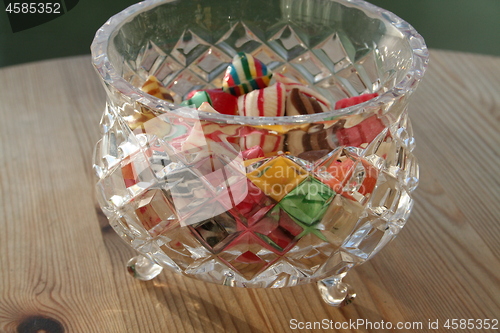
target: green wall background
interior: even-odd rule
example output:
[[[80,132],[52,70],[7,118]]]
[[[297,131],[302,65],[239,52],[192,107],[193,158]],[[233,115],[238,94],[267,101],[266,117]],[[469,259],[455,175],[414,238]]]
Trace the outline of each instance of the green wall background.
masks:
[[[389,10],[409,22],[422,34],[430,48],[454,50],[500,56],[500,0],[370,0],[373,4]],[[136,2],[135,0],[80,0],[78,4],[69,12],[51,21],[30,29],[12,33],[4,6],[0,3],[0,67],[8,66],[32,61],[90,53],[89,48],[95,32],[109,17]]]

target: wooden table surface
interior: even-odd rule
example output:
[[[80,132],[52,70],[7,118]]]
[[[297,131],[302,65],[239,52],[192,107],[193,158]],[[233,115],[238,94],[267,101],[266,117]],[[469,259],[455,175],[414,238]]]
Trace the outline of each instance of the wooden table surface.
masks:
[[[105,94],[88,56],[54,60],[0,69],[0,281],[0,332],[120,332],[307,332],[323,330],[298,329],[303,324],[318,322],[345,327],[342,332],[496,332],[500,327],[497,320],[497,330],[460,330],[460,319],[474,319],[473,327],[500,319],[500,58],[435,50],[431,50],[431,61],[427,74],[411,102],[410,111],[417,143],[416,153],[421,165],[421,183],[414,195],[415,205],[409,221],[398,237],[370,261],[352,270],[345,280],[356,288],[358,298],[351,304],[340,309],[324,305],[314,284],[282,289],[238,289],[203,283],[165,271],[153,281],[141,282],[126,274],[125,263],[134,253],[109,227],[96,202],[93,189],[94,182],[91,159],[94,145],[99,138],[99,121],[105,102]],[[446,329],[445,322],[456,318],[457,330]],[[397,323],[406,324],[408,329],[396,330]],[[439,330],[428,329],[437,322]]]

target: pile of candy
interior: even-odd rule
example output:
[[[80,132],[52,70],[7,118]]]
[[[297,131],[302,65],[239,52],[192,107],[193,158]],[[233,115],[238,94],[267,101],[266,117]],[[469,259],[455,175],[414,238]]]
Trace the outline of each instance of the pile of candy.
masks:
[[[329,102],[313,90],[278,73],[274,74],[270,73],[264,64],[247,53],[240,53],[235,56],[224,77],[221,89],[194,91],[190,93],[181,105],[188,105],[193,106],[203,111],[217,112],[230,115],[276,117],[315,113],[326,111],[330,106]]]
[[[309,87],[279,73],[271,73],[261,61],[246,53],[238,53],[228,67],[222,82],[222,87],[218,89],[197,90],[191,91],[179,105],[194,107],[201,111],[231,115],[262,117],[271,117],[292,116],[319,113],[331,110],[331,103],[317,92]],[[375,115],[368,118],[361,116],[353,116],[346,120],[338,121],[336,125],[319,129],[314,127],[306,131],[293,131],[288,134],[288,151],[297,155],[302,151],[308,151],[329,150],[341,145],[360,147],[364,144],[372,141],[385,127]],[[144,92],[159,98],[173,103],[174,99],[167,89],[154,76],[150,76],[141,88]],[[284,144],[275,138],[265,143],[262,139],[250,140],[252,144],[244,143],[241,148],[245,149],[250,148],[255,144],[260,145],[266,153],[282,149]],[[365,102],[377,96],[377,92],[339,100],[335,104],[335,109],[339,109]],[[133,130],[137,125],[154,117],[153,113],[143,112],[141,116],[128,121]]]
[[[328,100],[312,89],[279,73],[271,73],[263,63],[249,54],[239,52],[228,67],[224,77],[221,89],[194,90],[189,93],[181,105],[186,106],[193,106],[201,111],[212,112],[230,115],[275,117],[300,115],[318,113],[328,111],[331,106]],[[154,76],[150,76],[141,89],[151,95],[170,102],[174,102],[174,98],[169,93],[167,89]],[[374,93],[339,100],[335,105],[335,109],[343,108],[364,102],[378,95]]]

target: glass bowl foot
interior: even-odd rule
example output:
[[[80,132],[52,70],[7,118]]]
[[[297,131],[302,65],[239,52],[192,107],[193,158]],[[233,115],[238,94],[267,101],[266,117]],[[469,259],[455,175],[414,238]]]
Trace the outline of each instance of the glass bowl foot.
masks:
[[[135,278],[143,281],[147,281],[152,279],[156,277],[164,268],[158,265],[148,258],[142,255],[138,255],[130,259],[127,264],[127,271]]]
[[[333,276],[328,278],[321,280],[317,282],[318,289],[325,303],[331,306],[340,307],[350,304],[356,296],[355,292],[351,286],[347,284],[342,282],[342,277],[337,276]]]

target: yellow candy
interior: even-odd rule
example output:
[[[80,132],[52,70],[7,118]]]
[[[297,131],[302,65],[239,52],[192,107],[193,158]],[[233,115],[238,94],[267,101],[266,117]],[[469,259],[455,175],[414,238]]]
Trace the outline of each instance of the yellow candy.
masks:
[[[287,158],[279,155],[278,157],[266,163],[265,163],[255,170],[247,174],[247,177],[267,195],[278,201],[291,191],[307,177],[307,172],[302,168]]]
[[[174,99],[167,89],[165,87],[155,76],[152,75],[148,77],[148,79],[144,83],[141,88],[141,90],[151,95],[169,102],[172,103],[174,102]]]

